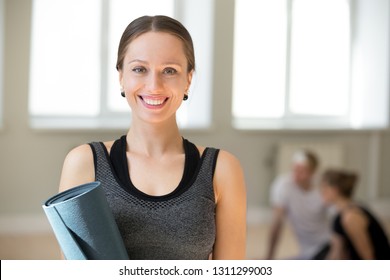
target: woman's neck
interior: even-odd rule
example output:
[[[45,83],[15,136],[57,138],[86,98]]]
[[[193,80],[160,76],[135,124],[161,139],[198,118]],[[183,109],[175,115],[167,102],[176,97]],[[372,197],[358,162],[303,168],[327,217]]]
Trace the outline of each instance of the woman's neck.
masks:
[[[342,212],[343,210],[347,208],[352,204],[352,200],[348,198],[340,197],[335,201],[335,205],[338,210],[338,211]]]
[[[174,121],[156,124],[144,123],[133,121],[130,129],[127,134],[127,146],[129,151],[152,157],[159,157],[165,154],[179,153],[183,153],[183,141],[178,128],[176,121]]]

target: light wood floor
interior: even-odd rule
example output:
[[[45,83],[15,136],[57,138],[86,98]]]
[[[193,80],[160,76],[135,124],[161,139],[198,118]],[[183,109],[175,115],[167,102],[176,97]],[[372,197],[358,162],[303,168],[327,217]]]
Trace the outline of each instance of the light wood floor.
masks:
[[[20,234],[8,235],[0,235],[0,259],[5,260],[55,260],[60,258],[60,250],[57,242],[53,234],[48,233],[46,234],[36,234],[24,235]],[[248,228],[247,243],[247,259],[264,259],[267,245],[267,238],[269,230],[269,225],[261,225],[263,226],[250,227]],[[276,258],[281,259],[293,256],[297,251],[297,245],[289,227],[284,227],[284,228],[276,254]],[[386,221],[384,224],[388,234],[390,234],[390,221]]]
[[[60,250],[57,242],[53,234],[48,233],[46,234],[33,234],[25,235],[21,234],[11,235],[0,235],[0,259],[17,260],[55,260],[60,258]],[[266,241],[268,230],[268,226],[256,226],[248,229],[247,252],[248,259],[253,259],[264,258]],[[297,248],[294,239],[287,228],[283,233],[277,256],[282,258],[289,255],[294,254]]]

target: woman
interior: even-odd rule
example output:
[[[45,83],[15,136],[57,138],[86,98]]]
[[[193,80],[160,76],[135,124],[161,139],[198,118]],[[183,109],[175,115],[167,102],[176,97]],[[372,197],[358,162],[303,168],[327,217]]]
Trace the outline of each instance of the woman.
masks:
[[[101,181],[127,249],[130,259],[241,259],[245,257],[246,222],[246,198],[243,172],[239,162],[234,156],[225,151],[197,146],[182,137],[176,121],[176,113],[182,102],[188,98],[188,92],[195,69],[195,60],[192,40],[190,35],[183,25],[174,19],[164,16],[145,16],[132,21],[123,33],[118,50],[117,67],[122,96],[127,100],[132,112],[131,126],[127,134],[114,141],[81,145],[70,152],[65,159],[60,182],[60,191],[91,181]]]
[[[390,259],[390,248],[389,243],[384,231],[376,218],[364,207],[354,202],[351,198],[357,179],[357,174],[334,170],[328,170],[323,174],[322,183],[322,191],[325,202],[331,204],[335,205],[338,212],[333,223],[333,234],[331,248],[328,259]]]

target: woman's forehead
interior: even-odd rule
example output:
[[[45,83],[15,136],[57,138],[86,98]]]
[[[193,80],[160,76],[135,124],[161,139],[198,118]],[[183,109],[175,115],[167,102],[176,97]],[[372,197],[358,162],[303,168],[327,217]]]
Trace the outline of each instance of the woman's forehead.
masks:
[[[139,36],[130,42],[127,48],[126,56],[131,59],[139,59],[143,60],[143,58],[158,58],[169,59],[173,62],[177,62],[182,60],[186,60],[183,43],[178,37],[166,32],[161,32],[149,31]]]

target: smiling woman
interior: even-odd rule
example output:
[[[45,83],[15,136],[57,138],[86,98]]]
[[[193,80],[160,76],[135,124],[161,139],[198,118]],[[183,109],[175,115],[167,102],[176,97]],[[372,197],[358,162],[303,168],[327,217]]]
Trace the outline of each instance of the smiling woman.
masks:
[[[165,16],[143,16],[132,21],[125,30],[119,44],[117,66],[122,93],[131,109],[132,119],[130,128],[127,134],[114,141],[104,142],[96,142],[80,146],[72,150],[65,159],[60,184],[60,192],[91,181],[100,181],[124,241],[130,259],[241,259],[245,258],[246,238],[246,192],[243,172],[238,160],[228,152],[213,148],[197,146],[181,136],[176,119],[177,112],[186,98],[195,68],[195,54],[191,36],[187,30],[178,20]]]

